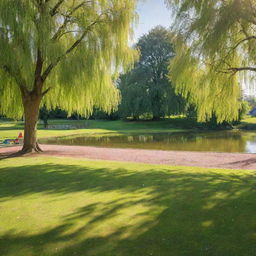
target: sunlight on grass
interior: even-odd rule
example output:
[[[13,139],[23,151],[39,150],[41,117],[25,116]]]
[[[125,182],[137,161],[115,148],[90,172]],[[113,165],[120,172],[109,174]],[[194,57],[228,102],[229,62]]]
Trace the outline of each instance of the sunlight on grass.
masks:
[[[242,120],[242,122],[247,123],[256,124],[256,117],[247,116],[247,117]]]
[[[213,225],[213,221],[204,221],[203,223],[202,221],[202,226],[206,228],[207,228]]]
[[[38,137],[41,138],[55,137],[76,135],[83,134],[87,134],[91,136],[98,136],[111,133],[112,134],[118,135],[121,133],[137,133],[168,132],[179,132],[185,130],[181,128],[174,127],[172,123],[172,119],[155,122],[151,121],[145,122],[136,122],[114,121],[107,121],[85,120],[50,120],[49,123],[51,125],[69,125],[73,126],[76,125],[80,126],[82,125],[88,127],[81,129],[73,129],[68,130],[64,129],[43,129],[43,125],[41,124],[38,125]],[[8,138],[16,138],[19,132],[23,131],[23,122],[8,122],[0,121],[0,140]]]
[[[124,163],[117,163],[98,161],[87,161],[59,158],[39,157],[41,158],[19,158],[0,161],[0,237],[0,255],[11,256],[22,256],[26,255],[37,256],[75,255],[110,256],[117,255],[124,256],[159,255],[163,256],[180,255],[247,255],[256,250],[256,241],[255,230],[256,220],[255,216],[256,204],[255,200],[256,188],[255,171],[218,170],[190,167],[173,167]]]

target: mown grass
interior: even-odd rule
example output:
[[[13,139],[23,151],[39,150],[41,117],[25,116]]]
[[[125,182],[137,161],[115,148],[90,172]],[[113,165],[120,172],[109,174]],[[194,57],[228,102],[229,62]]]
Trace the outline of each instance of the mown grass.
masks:
[[[165,256],[210,256],[217,255],[254,256],[256,251],[256,182],[255,171],[220,170],[190,167],[173,167],[150,165],[106,162],[100,161],[85,161],[74,159],[52,158],[31,158],[27,157],[4,160],[0,160],[0,255],[7,256],[126,256],[144,256],[148,255]]]
[[[247,116],[247,117],[243,119],[241,123],[238,127],[238,128],[246,130],[256,130],[256,117]]]
[[[66,136],[82,134],[86,134],[86,133],[91,135],[96,134],[113,133],[117,134],[124,133],[135,133],[170,132],[174,132],[181,131],[185,129],[192,128],[192,125],[183,118],[172,118],[167,120],[155,121],[142,121],[136,122],[117,120],[119,121],[107,121],[85,120],[78,121],[72,120],[50,120],[49,123],[51,125],[68,125],[72,126],[85,127],[81,129],[56,129],[44,129],[42,124],[38,124],[38,137],[41,138],[62,136]],[[18,133],[23,131],[23,122],[10,122],[0,120],[0,140],[8,138],[13,138],[17,137]]]

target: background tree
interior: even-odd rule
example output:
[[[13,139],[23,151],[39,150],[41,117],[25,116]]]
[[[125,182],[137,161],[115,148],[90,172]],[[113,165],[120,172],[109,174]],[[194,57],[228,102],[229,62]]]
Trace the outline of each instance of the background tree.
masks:
[[[143,72],[144,70],[139,69],[136,64],[136,68],[130,72],[121,76],[118,87],[119,87],[121,94],[121,104],[119,107],[119,113],[121,117],[125,118],[130,117],[134,120],[139,120],[140,116],[146,113],[150,112],[150,106],[151,102],[150,102],[148,89],[147,85],[144,84],[147,79],[147,75]]]
[[[40,104],[43,102],[48,109],[59,107],[70,114],[74,111],[82,115],[90,114],[94,106],[109,112],[119,103],[119,94],[114,85],[112,79],[113,73],[125,68],[132,63],[137,53],[128,46],[129,36],[135,16],[136,0],[93,0],[89,1],[81,0],[6,0],[0,2],[0,97],[1,101],[0,114],[15,118],[25,115],[25,134],[23,152],[40,151],[36,138],[36,126]]]
[[[255,65],[256,59],[256,29],[256,0],[229,0],[225,1],[221,0],[201,0],[197,1],[185,0],[166,0],[176,16],[173,28],[176,35],[176,56],[172,62],[170,68],[170,78],[173,82],[176,88],[176,92],[180,93],[196,106],[199,121],[209,120],[212,116],[216,116],[218,122],[235,120],[239,118],[239,113],[241,106],[241,88],[242,83],[247,83],[246,78],[254,78],[256,69]]]
[[[155,120],[168,115],[181,113],[184,108],[184,102],[181,97],[176,95],[173,88],[167,78],[169,61],[174,55],[174,51],[171,39],[172,34],[166,29],[160,26],[158,26],[140,38],[136,46],[140,51],[141,55],[139,60],[136,64],[134,69],[121,77],[119,85],[122,96],[122,102],[120,108],[122,115],[126,117],[132,116],[134,119],[138,119],[142,114],[150,113]]]
[[[40,119],[42,120],[44,124],[44,128],[48,128],[48,120],[50,116],[50,111],[48,110],[47,109],[44,105],[40,110],[39,113],[39,119]]]

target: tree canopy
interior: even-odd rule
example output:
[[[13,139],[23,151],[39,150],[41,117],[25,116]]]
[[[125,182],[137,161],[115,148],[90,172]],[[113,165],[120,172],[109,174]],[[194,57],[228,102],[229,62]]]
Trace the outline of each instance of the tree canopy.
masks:
[[[125,67],[132,62],[136,55],[135,51],[128,47],[128,38],[132,31],[132,26],[136,18],[135,11],[136,0],[95,0],[91,1],[79,0],[6,0],[0,2],[0,97],[1,101],[0,113],[12,117],[19,117],[23,114],[22,99],[22,92],[26,91],[31,92],[36,88],[35,76],[39,75],[44,84],[42,94],[45,94],[44,102],[48,108],[60,107],[70,113],[75,111],[83,115],[90,113],[94,105],[107,111],[109,111],[115,107],[119,100],[118,92],[113,84],[112,77],[114,73]]]
[[[139,60],[135,65],[135,68],[121,77],[119,85],[120,91],[121,89],[122,100],[120,108],[121,114],[125,117],[132,117],[137,119],[142,115],[147,114],[151,115],[153,119],[158,119],[165,116],[182,112],[185,103],[181,97],[176,95],[172,86],[167,77],[168,71],[168,66],[169,62],[174,55],[174,51],[171,39],[171,32],[161,26],[157,26],[147,34],[141,37],[136,45],[141,54]]]
[[[219,123],[224,120],[231,121],[237,119],[239,115],[241,90],[242,83],[246,83],[254,77],[256,57],[256,46],[255,42],[256,38],[255,30],[256,26],[256,0],[218,0],[214,1],[210,0],[166,0],[175,15],[175,20],[173,28],[176,35],[176,56],[170,66],[170,78],[176,87],[176,91],[180,93],[188,99],[192,104],[196,105],[199,121],[209,120],[215,114]]]
[[[113,78],[120,70],[124,70],[133,62],[137,55],[136,51],[128,46],[129,37],[132,33],[132,26],[136,19],[136,0],[6,0],[0,2],[0,113],[10,117],[20,117],[25,114],[25,139],[23,151],[39,150],[36,140],[36,124],[38,117],[39,107],[42,102],[49,109],[58,107],[71,113],[75,111],[81,115],[89,115],[95,106],[108,112],[117,106],[119,101],[119,94],[113,82]]]

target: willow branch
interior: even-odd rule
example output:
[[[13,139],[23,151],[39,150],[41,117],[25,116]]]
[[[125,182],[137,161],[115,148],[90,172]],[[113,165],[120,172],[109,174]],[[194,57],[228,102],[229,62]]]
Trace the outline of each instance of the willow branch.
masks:
[[[50,89],[51,91],[51,87],[47,88],[42,94],[42,96],[45,96],[49,91]]]
[[[52,17],[58,13],[58,9],[65,0],[59,0],[50,12],[50,14]]]
[[[29,92],[25,85],[25,83],[23,79],[22,80],[20,73],[18,76],[17,72],[19,71],[13,72],[9,66],[5,65],[1,67],[3,68],[3,70],[7,73],[13,78],[20,89],[22,94],[23,95],[25,96],[29,94]]]
[[[234,50],[235,49],[241,44],[246,41],[249,41],[254,39],[255,40],[256,40],[256,36],[250,36],[248,37],[243,39],[238,42],[232,49]]]
[[[53,41],[59,38],[59,36],[62,32],[67,26],[70,21],[70,17],[66,16],[64,19],[63,24],[58,28],[57,32],[53,35],[52,39]]]
[[[92,1],[83,1],[83,2],[79,4],[72,9],[68,12],[64,14],[61,15],[65,18],[64,19],[63,24],[58,28],[57,32],[53,35],[52,40],[55,40],[59,38],[62,33],[62,32],[72,20],[73,17],[72,16],[76,11],[85,5],[91,2]],[[62,2],[65,0],[61,0],[58,2]]]
[[[55,62],[50,64],[46,69],[42,76],[43,81],[45,81],[45,80],[52,70],[57,64],[77,47],[83,40],[94,25],[100,22],[99,20],[96,20],[87,27],[87,28],[77,40],[72,44],[70,48],[67,49],[65,53],[61,56],[57,58]]]
[[[223,71],[221,71],[219,72],[230,74],[230,73],[232,74],[236,74],[237,72],[244,71],[249,71],[256,72],[256,67],[233,67],[229,68]]]

